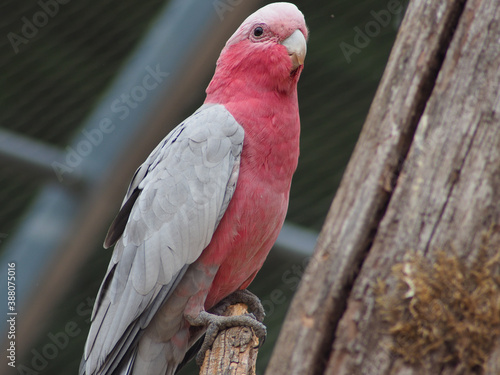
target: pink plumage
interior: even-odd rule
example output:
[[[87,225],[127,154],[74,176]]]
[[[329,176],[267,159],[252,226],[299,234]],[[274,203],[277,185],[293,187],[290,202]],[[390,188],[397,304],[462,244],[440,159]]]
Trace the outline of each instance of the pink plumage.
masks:
[[[112,225],[105,243],[109,246],[116,243],[112,259],[98,296],[80,374],[173,374],[189,348],[199,337],[199,330],[193,330],[189,322],[233,292],[247,287],[261,267],[276,239],[285,219],[292,177],[298,162],[300,125],[297,95],[297,83],[303,68],[308,33],[302,13],[293,4],[275,3],[262,8],[247,18],[228,41],[221,54],[203,106],[167,136],[135,174],[119,214]]]
[[[297,83],[304,65],[293,68],[287,50],[281,43],[298,29],[307,40],[308,33],[303,16],[294,5],[284,3],[278,3],[261,9],[246,19],[227,43],[217,63],[217,69],[207,91],[206,103],[222,103],[245,130],[245,134],[237,188],[225,214],[209,245],[198,261],[221,264],[204,307],[209,308],[236,289],[244,289],[249,285],[262,265],[277,237],[285,219],[292,176],[297,166],[299,151],[300,122],[297,95]],[[263,33],[258,39],[251,34],[257,25],[263,25]]]

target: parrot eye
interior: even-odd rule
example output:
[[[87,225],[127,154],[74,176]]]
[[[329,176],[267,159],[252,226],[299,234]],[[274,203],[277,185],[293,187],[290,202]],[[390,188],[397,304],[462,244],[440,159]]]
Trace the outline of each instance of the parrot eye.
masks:
[[[263,35],[264,31],[262,27],[261,26],[257,26],[253,31],[253,35],[256,37],[261,37]]]

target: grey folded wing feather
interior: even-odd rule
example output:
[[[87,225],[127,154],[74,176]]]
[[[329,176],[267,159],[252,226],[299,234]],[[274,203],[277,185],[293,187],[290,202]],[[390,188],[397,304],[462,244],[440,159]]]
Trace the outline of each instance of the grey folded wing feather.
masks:
[[[153,151],[146,161],[135,173],[122,206],[107,235],[105,246],[116,244],[108,270],[98,295],[92,316],[92,322],[80,371],[81,374],[109,374],[133,356],[133,347],[140,334],[140,330],[145,327],[175,287],[189,265],[195,261],[209,243],[232,197],[237,181],[244,134],[243,129],[223,106],[206,104],[173,130]]]

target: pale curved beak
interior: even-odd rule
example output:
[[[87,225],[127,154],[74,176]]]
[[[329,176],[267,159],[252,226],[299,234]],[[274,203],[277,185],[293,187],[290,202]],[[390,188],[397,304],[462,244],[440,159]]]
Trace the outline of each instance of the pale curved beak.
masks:
[[[292,62],[293,70],[304,64],[304,62],[307,50],[307,43],[305,38],[302,32],[297,29],[286,39],[281,43],[287,50]]]

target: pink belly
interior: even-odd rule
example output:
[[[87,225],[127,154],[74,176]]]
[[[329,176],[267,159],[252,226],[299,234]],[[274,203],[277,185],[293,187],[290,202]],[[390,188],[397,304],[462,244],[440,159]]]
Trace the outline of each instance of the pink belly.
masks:
[[[251,181],[246,181],[245,176],[241,176],[237,186],[246,186],[245,190],[237,188],[225,214],[209,245],[197,261],[206,264],[220,264],[205,302],[205,310],[210,308],[228,295],[237,290],[246,288],[253,279],[262,266],[280,231],[285,218],[288,205],[288,190],[277,192],[268,186],[258,185],[252,188]]]

